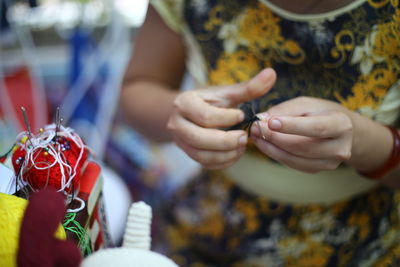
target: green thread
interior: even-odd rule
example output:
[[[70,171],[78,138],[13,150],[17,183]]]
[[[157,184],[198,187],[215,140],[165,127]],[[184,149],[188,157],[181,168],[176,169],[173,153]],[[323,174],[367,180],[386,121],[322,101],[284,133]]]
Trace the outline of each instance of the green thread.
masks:
[[[70,212],[65,215],[65,220],[63,224],[64,229],[73,233],[78,237],[78,245],[85,256],[91,254],[91,245],[90,247],[91,242],[90,237],[84,227],[81,226],[79,222],[75,220],[76,216],[76,212]]]

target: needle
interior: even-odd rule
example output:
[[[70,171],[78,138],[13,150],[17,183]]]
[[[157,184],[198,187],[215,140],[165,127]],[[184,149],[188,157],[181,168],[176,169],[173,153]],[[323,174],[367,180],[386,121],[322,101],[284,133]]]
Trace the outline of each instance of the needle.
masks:
[[[29,134],[30,135],[32,134],[29,122],[26,111],[27,110],[23,107],[21,107],[22,112],[23,114],[25,126],[26,126]]]
[[[23,114],[25,126],[26,126],[28,133],[27,137],[28,137],[29,142],[30,142],[32,146],[33,144],[30,138],[32,135],[32,134],[28,118],[27,113],[25,107],[21,107],[21,110]]]
[[[260,120],[257,120],[256,122],[262,136],[262,139],[265,140],[266,140],[266,138],[262,129],[261,125],[260,124]]]
[[[56,112],[56,116],[55,120],[56,126],[56,131],[55,129],[56,133],[55,132],[56,136],[57,138],[57,133],[58,133],[61,121],[60,116],[60,109],[61,108],[57,107]]]
[[[266,140],[266,138],[260,124],[260,120],[256,115],[256,114],[253,103],[251,103],[251,109],[254,117],[257,118],[256,122],[262,136],[263,140]]]

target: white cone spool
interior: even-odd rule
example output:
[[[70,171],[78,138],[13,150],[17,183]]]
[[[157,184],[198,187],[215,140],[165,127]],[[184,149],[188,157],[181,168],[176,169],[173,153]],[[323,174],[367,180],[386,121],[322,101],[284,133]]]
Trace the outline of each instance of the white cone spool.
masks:
[[[150,251],[151,238],[150,235],[150,230],[152,215],[151,207],[143,202],[132,203],[129,213],[123,243],[123,247],[119,248],[103,249],[92,254],[86,258],[85,258],[80,267],[107,267],[111,266],[116,267],[179,267],[170,259],[158,253]]]
[[[123,242],[123,247],[128,248],[132,248],[150,250],[151,244],[151,232],[150,228],[151,226],[152,212],[151,207],[144,202],[140,201],[132,204],[129,213],[125,232]]]

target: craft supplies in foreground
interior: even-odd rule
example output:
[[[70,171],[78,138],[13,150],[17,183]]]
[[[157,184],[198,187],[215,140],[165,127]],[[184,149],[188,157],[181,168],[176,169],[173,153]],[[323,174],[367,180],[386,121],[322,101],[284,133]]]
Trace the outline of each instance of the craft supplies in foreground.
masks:
[[[77,133],[72,129],[61,125],[57,123],[46,126],[35,133],[28,129],[17,136],[16,141],[9,153],[2,157],[4,163],[14,170],[14,176],[9,184],[13,184],[15,188],[6,192],[29,200],[31,194],[49,188],[53,189],[61,193],[64,197],[67,210],[64,216],[63,225],[66,231],[67,239],[72,240],[80,249],[83,255],[87,255],[100,248],[109,246],[110,239],[107,232],[105,211],[102,200],[102,187],[103,183],[100,166],[93,161],[89,149]]]

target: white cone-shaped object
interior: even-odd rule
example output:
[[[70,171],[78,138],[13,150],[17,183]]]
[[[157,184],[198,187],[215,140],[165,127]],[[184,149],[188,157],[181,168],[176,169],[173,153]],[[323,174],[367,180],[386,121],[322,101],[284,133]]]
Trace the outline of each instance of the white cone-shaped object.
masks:
[[[152,211],[150,206],[145,203],[141,201],[142,202],[133,203],[130,208],[123,241],[123,247],[129,248],[144,249],[149,250],[151,246],[151,227]]]
[[[158,253],[153,252],[149,250],[151,246],[150,228],[152,216],[151,207],[143,202],[132,203],[129,213],[122,248],[106,249],[101,250],[94,253],[88,257],[82,262],[81,267],[107,267],[111,266],[116,267],[179,267],[172,260]]]

